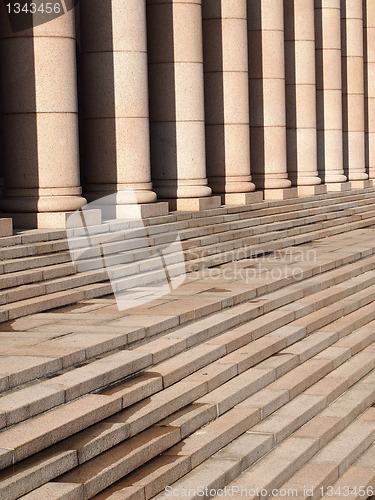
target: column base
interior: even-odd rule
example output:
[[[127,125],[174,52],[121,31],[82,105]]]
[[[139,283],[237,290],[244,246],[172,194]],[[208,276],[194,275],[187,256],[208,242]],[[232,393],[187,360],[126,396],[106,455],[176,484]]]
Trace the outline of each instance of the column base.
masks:
[[[285,200],[298,197],[298,192],[296,187],[289,187],[291,188],[273,189],[265,189],[264,192],[264,200]]]
[[[263,191],[253,191],[255,192],[241,193],[227,193],[221,195],[222,205],[250,205],[254,203],[258,203],[263,201]]]
[[[218,208],[221,206],[221,196],[209,196],[211,197],[193,198],[181,198],[168,200],[169,206],[170,211],[199,211]]]
[[[327,189],[326,185],[322,184],[318,184],[320,185],[299,186],[297,186],[298,196],[299,197],[311,196],[325,194],[327,193]]]
[[[14,235],[13,234],[13,230],[12,219],[10,218],[0,218],[0,237],[5,237]]]
[[[124,219],[122,218],[131,219],[142,219],[151,217],[155,217],[167,215],[169,212],[169,207],[167,202],[155,202],[157,203],[119,205],[116,208],[116,214],[117,218]]]
[[[327,192],[346,192],[351,190],[352,185],[352,181],[347,181],[345,182],[329,183],[325,184],[327,188]]]
[[[363,189],[373,187],[373,181],[369,180],[353,180],[355,181],[350,181],[352,189]]]
[[[89,226],[101,224],[101,210],[83,210],[85,211],[67,212],[33,213],[21,213],[5,214],[9,217],[12,217],[14,226],[19,229],[63,229],[81,227],[83,223],[82,214],[84,214],[84,225]],[[70,218],[74,213],[77,217]]]

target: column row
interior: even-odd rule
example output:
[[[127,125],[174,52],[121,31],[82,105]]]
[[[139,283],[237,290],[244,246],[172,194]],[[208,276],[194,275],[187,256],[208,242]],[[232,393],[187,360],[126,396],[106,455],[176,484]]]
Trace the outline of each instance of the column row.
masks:
[[[117,216],[129,215],[129,206],[136,204],[155,207],[154,213],[164,213],[167,205],[154,202],[168,199],[173,209],[201,209],[217,206],[221,203],[251,203],[263,198],[283,198],[351,187],[364,187],[368,178],[374,178],[375,110],[374,64],[375,10],[372,0],[232,0],[81,0],[79,12],[70,9],[62,16],[28,30],[13,33],[5,15],[1,15],[1,69],[2,159],[5,187],[1,210],[12,213],[60,213],[75,210],[85,203],[80,186],[82,181],[85,198],[90,201],[113,193],[118,208]]]

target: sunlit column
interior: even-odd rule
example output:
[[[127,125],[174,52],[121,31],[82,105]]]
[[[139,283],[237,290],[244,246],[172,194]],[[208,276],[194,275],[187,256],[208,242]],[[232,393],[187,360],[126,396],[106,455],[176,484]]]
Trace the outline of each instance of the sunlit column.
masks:
[[[18,225],[25,226],[56,227],[66,226],[66,212],[77,210],[85,204],[85,199],[81,195],[79,164],[76,67],[75,22],[74,9],[47,22],[19,32],[13,32],[4,11],[5,4],[1,1],[1,56],[0,63],[2,68],[1,93],[3,120],[3,152],[5,191],[5,197],[0,206],[5,212],[23,214],[14,217]],[[36,14],[35,23],[39,20]]]
[[[316,45],[317,119],[318,154],[318,167],[319,175],[325,183],[332,186],[327,186],[328,189],[342,189],[342,183],[347,180],[343,168],[343,134],[342,93],[341,50],[340,9],[340,0],[315,0],[315,23]]]
[[[224,203],[246,203],[255,202],[254,198],[262,199],[262,193],[250,194],[256,187],[251,181],[250,168],[249,96],[248,77],[247,22],[247,0],[238,0],[233,2],[226,0],[218,0],[214,2],[203,2],[203,29],[205,96],[206,141],[207,172],[210,186],[214,193],[221,194]]]
[[[94,0],[81,0],[82,75],[84,108],[84,148],[86,192],[90,199],[95,199],[111,194],[116,207],[116,216],[136,216],[140,212],[142,216],[159,215],[167,212],[167,205],[153,204],[157,198],[152,189],[150,156],[146,20],[146,9],[145,0]]]
[[[263,194],[267,198],[289,197],[294,190],[284,191],[292,185],[287,174],[286,120],[285,77],[284,50],[284,35],[283,0],[248,0],[249,73],[250,95],[251,153],[252,177],[256,186],[267,191]]]
[[[364,59],[365,73],[365,135],[366,167],[370,179],[375,179],[375,2],[372,0],[367,0],[364,2],[365,8],[364,16],[365,18],[365,27],[364,31],[365,49]]]
[[[362,0],[341,0],[342,51],[342,71],[343,93],[343,124],[344,170],[353,187],[365,187],[364,180],[368,179],[365,166],[365,117],[363,39],[363,21]]]
[[[316,101],[315,64],[314,0],[284,0],[285,35],[286,77],[287,141],[288,174],[293,184],[298,186],[299,195],[317,194],[325,191],[318,174],[317,165]]]
[[[171,208],[196,210],[220,206],[220,197],[211,197],[212,192],[208,185],[206,173],[204,105],[202,26],[202,11],[201,0],[192,0],[188,2],[181,0],[147,0],[147,11],[149,58],[151,151],[152,173],[155,190],[160,198],[171,199]]]

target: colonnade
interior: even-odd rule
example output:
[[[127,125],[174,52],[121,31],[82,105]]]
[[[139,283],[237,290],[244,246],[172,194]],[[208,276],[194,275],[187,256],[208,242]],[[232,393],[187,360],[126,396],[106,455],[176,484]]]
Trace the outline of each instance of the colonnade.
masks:
[[[36,21],[31,29],[15,30],[8,18],[4,1],[0,7],[0,89],[1,122],[0,173],[3,177],[3,191],[0,206],[2,212],[13,216],[18,225],[48,227],[64,226],[67,214],[94,200],[110,194],[115,194],[118,217],[140,214],[145,216],[166,214],[169,210],[200,210],[227,204],[255,203],[263,199],[281,199],[371,186],[375,172],[375,1],[369,0],[81,0],[73,10],[61,0],[65,13],[45,22]]]

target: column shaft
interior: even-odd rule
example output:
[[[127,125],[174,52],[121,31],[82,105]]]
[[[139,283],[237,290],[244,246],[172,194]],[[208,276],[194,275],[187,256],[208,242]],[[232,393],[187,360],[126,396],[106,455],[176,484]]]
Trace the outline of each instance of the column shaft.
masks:
[[[225,201],[236,199],[240,200],[242,196],[230,196],[242,193],[248,193],[255,190],[255,185],[251,182],[250,167],[249,99],[248,90],[247,10],[246,0],[238,0],[232,3],[225,0],[219,0],[215,2],[203,2],[203,34],[204,56],[206,144],[207,172],[210,186],[214,193],[228,195],[223,197]]]
[[[1,100],[1,95],[0,97],[0,199],[4,198],[3,197],[4,184],[4,180],[3,151],[3,124]],[[1,65],[0,67],[0,89],[1,87]]]
[[[84,125],[85,188],[91,200],[110,194],[116,193],[116,202],[118,206],[137,203],[150,203],[156,201],[156,194],[152,191],[150,158],[147,65],[146,14],[145,0],[94,0],[82,0],[80,4],[82,33],[82,72],[84,111]]]
[[[285,0],[284,4],[286,69],[287,133],[288,173],[293,185],[304,186],[313,186],[321,183],[318,173],[317,166],[316,104],[315,65],[314,4],[314,0]]]
[[[342,104],[341,61],[340,0],[315,0],[316,59],[317,85],[317,123],[318,145],[318,167],[319,175],[325,183],[339,183],[347,181],[343,168]]]
[[[370,179],[375,179],[375,2],[372,0],[365,0],[365,29],[364,31],[365,45],[365,126],[366,132],[365,137],[366,167]]]
[[[251,158],[252,176],[257,187],[269,189],[282,188],[288,188],[291,184],[287,177],[286,132],[284,41],[283,0],[248,0],[249,75],[250,89]]]
[[[341,0],[342,49],[343,95],[343,124],[344,170],[349,180],[356,181],[362,181],[369,178],[365,170],[365,120],[363,46],[363,21],[362,0]]]
[[[72,211],[81,207],[85,202],[81,195],[79,168],[76,69],[76,53],[74,9],[55,19],[30,29],[13,33],[7,19],[5,12],[1,12],[1,63],[2,68],[1,91],[3,119],[3,152],[5,185],[5,198],[0,205],[5,211],[27,213]],[[32,217],[25,217],[25,224],[31,223]],[[53,216],[48,224],[53,227]]]
[[[4,182],[3,155],[3,145],[2,143],[3,139],[2,122],[3,122],[2,118],[1,99],[1,94],[0,97],[0,201],[3,197]],[[0,215],[0,237],[9,236],[13,235],[12,226],[12,219],[8,218],[1,218],[1,212]],[[1,81],[1,63],[0,65],[0,83]],[[1,87],[1,82],[0,85]]]
[[[149,54],[150,110],[151,149],[152,175],[155,189],[159,197],[169,199],[182,199],[191,200],[191,205],[187,202],[177,203],[178,208],[195,208],[194,199],[211,196],[212,190],[207,186],[205,152],[204,95],[203,72],[202,26],[201,0],[192,0],[188,2],[181,0],[147,0],[147,11]]]

